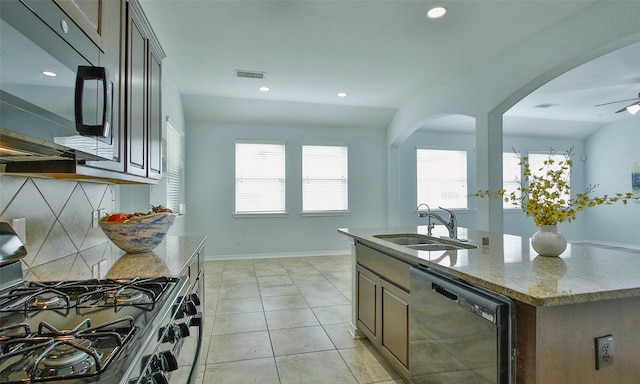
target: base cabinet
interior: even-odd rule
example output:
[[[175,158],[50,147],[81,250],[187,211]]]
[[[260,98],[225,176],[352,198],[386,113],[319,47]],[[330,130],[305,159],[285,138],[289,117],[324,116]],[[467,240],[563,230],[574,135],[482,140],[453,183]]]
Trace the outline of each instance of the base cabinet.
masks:
[[[360,244],[356,244],[356,251],[357,264],[356,269],[356,296],[357,300],[356,321],[359,328],[379,351],[405,379],[409,380],[409,330],[408,326],[409,318],[409,294],[408,279],[410,265],[391,258],[387,255]]]
[[[409,323],[409,294],[395,286],[383,280],[381,283],[381,295],[382,303],[381,307],[382,317],[382,336],[381,345],[384,351],[391,355],[402,364],[403,369],[408,369],[409,363]]]
[[[377,324],[378,300],[378,292],[380,289],[380,279],[377,275],[358,265],[357,272],[358,289],[357,315],[358,326],[366,333],[369,339],[376,340],[378,339],[379,330],[377,328]]]

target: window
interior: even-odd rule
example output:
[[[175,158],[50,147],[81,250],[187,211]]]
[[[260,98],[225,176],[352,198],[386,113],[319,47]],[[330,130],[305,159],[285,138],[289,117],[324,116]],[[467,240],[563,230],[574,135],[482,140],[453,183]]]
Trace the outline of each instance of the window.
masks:
[[[332,211],[348,211],[348,148],[344,146],[323,146],[303,145],[302,150],[302,175],[303,183],[302,190],[303,212]]]
[[[467,151],[417,149],[417,204],[427,203],[431,208],[441,206],[445,208],[467,208]]]
[[[175,128],[169,122],[167,124],[166,175],[166,207],[176,212],[181,212],[180,206],[184,201],[183,197],[184,191],[184,155],[185,151],[184,146],[184,135]]]
[[[503,153],[503,189],[505,189],[505,195],[509,195],[513,192],[518,198],[521,194],[518,188],[520,187],[521,173],[520,158],[513,152]],[[519,208],[510,201],[506,203],[503,199],[503,208],[507,209],[512,208]]]
[[[236,213],[285,213],[285,144],[236,142],[236,168],[235,209]]]
[[[529,168],[532,174],[537,176],[542,175],[549,170],[556,171],[560,169],[559,163],[565,161],[566,159],[564,154],[535,153],[530,153],[528,157],[529,159]],[[570,197],[568,194],[564,194],[559,197],[567,202]],[[553,164],[545,165],[544,162],[549,159],[553,160]],[[567,174],[567,183],[570,187],[570,178]]]

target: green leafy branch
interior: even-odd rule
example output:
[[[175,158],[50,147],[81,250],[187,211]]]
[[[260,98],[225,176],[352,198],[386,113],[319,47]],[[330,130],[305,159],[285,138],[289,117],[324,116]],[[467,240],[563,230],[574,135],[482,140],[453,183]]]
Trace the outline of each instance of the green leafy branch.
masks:
[[[554,225],[565,221],[570,222],[575,219],[576,213],[587,208],[605,204],[608,205],[620,202],[627,204],[629,200],[639,200],[630,193],[619,193],[594,197],[589,196],[598,186],[598,184],[588,186],[583,193],[579,193],[574,197],[570,197],[570,182],[571,168],[573,164],[571,157],[574,153],[572,147],[562,154],[564,158],[556,163],[554,157],[557,152],[551,149],[547,158],[536,172],[532,172],[528,157],[522,155],[514,149],[515,153],[519,160],[519,165],[524,167],[523,180],[518,180],[519,186],[516,191],[508,192],[504,189],[493,192],[486,190],[479,191],[471,196],[482,197],[500,198],[505,202],[521,208],[528,217],[533,217],[536,226],[545,225]]]

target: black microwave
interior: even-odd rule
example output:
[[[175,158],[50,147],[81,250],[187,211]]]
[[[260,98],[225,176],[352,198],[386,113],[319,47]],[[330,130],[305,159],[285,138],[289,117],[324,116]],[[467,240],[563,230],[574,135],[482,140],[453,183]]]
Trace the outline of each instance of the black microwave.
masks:
[[[112,160],[114,156],[114,146],[112,129],[114,97],[113,92],[114,76],[117,72],[97,45],[51,0],[1,0],[0,5],[0,162],[36,160],[51,158],[82,160]]]

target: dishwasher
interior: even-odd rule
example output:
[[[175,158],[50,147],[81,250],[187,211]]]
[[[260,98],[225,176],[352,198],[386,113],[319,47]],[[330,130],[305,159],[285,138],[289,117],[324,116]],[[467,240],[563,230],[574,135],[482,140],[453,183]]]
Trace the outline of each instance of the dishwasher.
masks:
[[[436,383],[440,384],[453,383],[478,384],[515,384],[515,306],[509,298],[439,272],[427,267],[417,266],[410,269],[409,350],[409,363],[411,382],[415,384]]]

